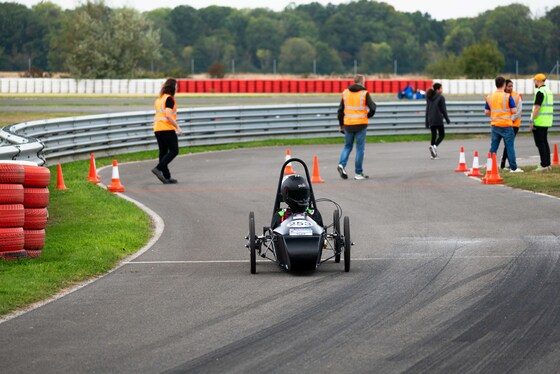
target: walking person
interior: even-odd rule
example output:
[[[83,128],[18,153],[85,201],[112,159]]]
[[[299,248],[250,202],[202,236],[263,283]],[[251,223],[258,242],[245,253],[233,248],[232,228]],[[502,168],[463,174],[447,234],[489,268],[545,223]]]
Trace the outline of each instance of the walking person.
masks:
[[[182,130],[177,122],[177,106],[174,98],[176,91],[177,80],[170,78],[165,81],[161,88],[159,96],[155,101],[154,105],[155,109],[154,122],[154,133],[158,144],[159,152],[159,164],[151,170],[161,182],[165,184],[171,184],[178,183],[176,179],[172,178],[168,166],[173,159],[178,155],[179,148],[178,143],[178,136],[182,135]]]
[[[530,119],[530,129],[533,134],[535,144],[538,149],[540,157],[540,165],[533,171],[538,172],[551,171],[550,149],[547,137],[548,129],[552,126],[553,118],[553,95],[550,89],[545,85],[546,75],[539,73],[533,79],[536,89],[532,111]]]
[[[510,165],[510,172],[523,172],[523,170],[517,167],[514,145],[514,134],[512,117],[517,111],[515,102],[511,95],[505,92],[505,78],[500,76],[495,79],[495,85],[497,89],[494,93],[487,96],[485,107],[485,114],[490,116],[491,128],[491,142],[490,153],[496,153],[498,149],[501,140],[503,139],[507,153],[508,161]]]
[[[438,158],[437,149],[445,137],[445,133],[443,120],[445,119],[447,124],[450,124],[450,120],[447,113],[445,98],[442,94],[443,88],[440,83],[434,83],[432,87],[427,90],[426,95],[426,103],[425,126],[431,130],[431,143],[429,149],[432,159]]]
[[[345,169],[354,143],[356,143],[355,168],[355,175],[354,179],[361,180],[369,178],[363,171],[363,163],[367,130],[369,119],[374,116],[376,109],[376,105],[365,87],[365,75],[355,75],[353,84],[343,91],[341,101],[338,110],[338,118],[340,126],[340,130],[344,135],[344,146],[342,151],[337,169],[342,179],[347,179],[348,175]]]
[[[509,79],[506,80],[505,92],[511,95],[515,102],[517,111],[512,117],[514,135],[514,139],[515,138],[519,130],[521,122],[522,112],[522,95],[513,90],[513,81]],[[504,147],[503,155],[502,156],[500,166],[501,169],[504,169],[507,157],[507,148]]]

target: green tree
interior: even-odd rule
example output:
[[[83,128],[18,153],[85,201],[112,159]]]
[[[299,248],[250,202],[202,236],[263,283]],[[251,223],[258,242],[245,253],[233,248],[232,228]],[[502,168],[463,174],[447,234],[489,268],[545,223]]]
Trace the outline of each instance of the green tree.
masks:
[[[359,60],[360,61],[359,70],[365,73],[390,73],[393,69],[393,52],[391,46],[385,42],[380,43],[364,43],[360,51]]]
[[[312,72],[313,61],[316,57],[316,50],[309,42],[301,38],[291,38],[282,44],[279,60],[279,67],[280,71],[285,72],[299,74],[304,74]]]
[[[456,23],[454,27],[446,34],[443,45],[446,51],[455,54],[460,54],[462,50],[475,42],[476,38],[474,33],[469,25],[462,23]]]
[[[479,43],[476,43],[464,49],[461,57],[463,61],[465,74],[468,78],[477,79],[494,77],[501,73],[504,65],[504,57],[498,48],[496,41],[484,41]]]
[[[138,12],[130,8],[123,8],[112,10],[105,5],[103,1],[89,2],[71,12],[66,13],[63,20],[61,33],[54,44],[63,59],[65,68],[74,76],[78,78],[131,78],[137,76],[141,73],[141,64],[149,64],[154,60],[159,58],[159,35],[152,28],[151,24]]]
[[[317,70],[317,74],[325,75],[338,74],[344,72],[344,68],[341,60],[336,50],[330,47],[324,42],[318,42],[315,47],[316,49]]]

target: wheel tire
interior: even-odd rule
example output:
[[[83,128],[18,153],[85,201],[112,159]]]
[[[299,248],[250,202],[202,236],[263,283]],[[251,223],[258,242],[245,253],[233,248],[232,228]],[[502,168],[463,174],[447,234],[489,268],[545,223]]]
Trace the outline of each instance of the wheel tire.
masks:
[[[25,215],[24,214],[25,210],[23,204],[4,204],[0,206],[0,228],[17,227],[23,227]]]
[[[22,227],[16,228],[0,228],[0,253],[16,251],[22,251],[24,248],[24,231]]]
[[[47,208],[49,201],[49,192],[48,188],[24,188],[24,204],[25,208]]]
[[[22,184],[0,184],[0,204],[24,204],[24,189]]]
[[[350,233],[350,224],[349,217],[345,215],[344,220],[344,271],[349,273],[350,269],[351,247],[352,245]]]
[[[43,248],[45,244],[45,239],[46,235],[44,229],[39,230],[24,230],[24,250],[39,250]]]
[[[28,187],[32,187],[41,188],[48,187],[50,180],[50,171],[48,168],[44,167],[27,165],[23,165],[24,169],[24,177],[23,186],[27,188]]]
[[[254,212],[250,212],[249,217],[249,238],[250,260],[250,268],[251,274],[256,274],[256,244],[255,227]]]
[[[24,165],[13,163],[6,163],[0,162],[0,183],[5,184],[23,184],[24,180]]]
[[[340,263],[341,255],[341,248],[342,248],[340,236],[341,235],[340,226],[340,221],[339,212],[340,211],[337,210],[333,211],[333,230],[336,235],[335,241],[334,241],[335,263]]]
[[[47,208],[24,208],[24,221],[23,228],[26,230],[36,230],[45,229],[47,224],[48,217],[48,213]]]

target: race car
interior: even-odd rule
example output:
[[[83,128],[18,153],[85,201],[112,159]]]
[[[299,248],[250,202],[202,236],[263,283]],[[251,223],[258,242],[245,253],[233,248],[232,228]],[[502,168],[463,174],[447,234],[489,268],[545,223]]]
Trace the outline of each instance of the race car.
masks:
[[[338,264],[342,256],[344,260],[344,272],[350,272],[350,256],[352,244],[350,234],[350,221],[348,216],[343,217],[343,233],[340,229],[340,219],[342,210],[339,204],[329,199],[315,199],[308,168],[302,160],[297,158],[290,158],[283,163],[280,173],[271,222],[270,226],[263,226],[263,235],[257,235],[255,231],[255,218],[253,210],[249,214],[249,234],[245,237],[248,241],[246,245],[250,252],[250,270],[252,275],[256,273],[257,256],[261,257],[276,263],[288,271],[313,271],[321,264],[332,259]],[[330,202],[334,204],[333,221],[330,225],[325,226],[321,215],[317,207],[317,202]],[[295,174],[285,175],[286,166],[292,163],[301,163],[305,172],[305,176]]]

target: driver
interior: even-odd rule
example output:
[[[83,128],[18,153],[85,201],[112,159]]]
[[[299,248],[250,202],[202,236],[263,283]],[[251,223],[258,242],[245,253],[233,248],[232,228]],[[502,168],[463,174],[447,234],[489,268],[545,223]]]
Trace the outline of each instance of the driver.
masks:
[[[309,208],[310,202],[310,188],[306,178],[299,175],[289,175],[283,180],[281,187],[281,194],[283,200],[289,207],[280,209],[274,216],[274,222],[273,227],[277,227],[281,223],[293,214],[299,214],[306,213],[311,218],[315,220],[318,224],[323,225],[319,222],[320,218],[319,212]]]

